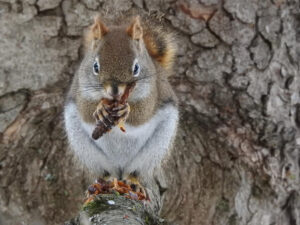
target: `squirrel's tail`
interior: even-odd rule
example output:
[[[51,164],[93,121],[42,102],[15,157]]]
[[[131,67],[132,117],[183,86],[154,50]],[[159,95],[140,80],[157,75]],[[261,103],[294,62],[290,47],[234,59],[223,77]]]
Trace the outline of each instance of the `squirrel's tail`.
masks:
[[[174,33],[175,32],[170,31],[164,27],[158,24],[154,24],[153,22],[150,23],[146,21],[142,24],[143,28],[143,39],[150,56],[155,60],[164,68],[169,71],[172,68],[175,57],[177,52],[177,48],[176,37]]]

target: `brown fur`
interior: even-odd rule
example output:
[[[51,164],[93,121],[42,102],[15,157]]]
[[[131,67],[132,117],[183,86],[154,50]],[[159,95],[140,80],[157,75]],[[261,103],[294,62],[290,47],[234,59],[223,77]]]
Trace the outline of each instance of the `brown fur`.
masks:
[[[156,86],[152,86],[153,88],[150,95],[146,98],[141,101],[135,102],[133,103],[129,102],[129,103],[131,110],[128,118],[126,122],[130,124],[130,125],[137,126],[143,124],[152,118],[152,117],[155,113],[157,109],[157,98],[158,98]]]
[[[129,73],[128,68],[132,68],[132,63],[134,56],[131,47],[130,43],[131,39],[125,32],[125,27],[120,27],[113,29],[108,33],[107,33],[103,41],[101,49],[101,53],[107,57],[102,57],[101,68],[102,71],[106,71],[101,74],[100,79],[101,83],[105,84],[107,82],[114,80],[122,82],[132,82],[132,76],[127,73]]]
[[[85,42],[86,46],[92,45],[95,39],[101,39],[101,54],[106,56],[101,59],[101,71],[105,71],[99,77],[101,85],[106,85],[113,80],[118,82],[127,83],[132,81],[132,74],[128,76],[128,70],[131,66],[133,59],[132,51],[130,43],[130,39],[136,40],[144,37],[142,39],[149,54],[159,66],[157,68],[157,78],[151,80],[151,94],[144,99],[134,102],[129,102],[131,109],[127,122],[134,126],[140,125],[152,118],[158,108],[166,102],[170,101],[176,104],[177,100],[172,88],[167,80],[167,76],[170,72],[175,57],[176,47],[174,39],[171,33],[167,31],[160,26],[144,20],[140,21],[140,17],[134,19],[132,23],[128,26],[121,25],[111,29],[106,27],[98,17],[90,28],[86,35]],[[75,89],[78,87],[78,76],[75,76],[72,86],[71,93],[77,104],[78,109],[84,121],[88,123],[95,124],[95,120],[92,116],[99,102],[90,100],[83,97],[80,92]]]
[[[151,20],[145,16],[142,20],[139,16],[132,18],[132,23],[126,29],[127,34],[134,39],[138,39],[142,37],[147,49],[150,56],[154,59],[164,68],[168,70],[172,68],[174,60],[176,55],[177,47],[176,41],[173,33],[167,30],[159,24]],[[90,46],[95,37],[99,37],[98,40],[110,31],[102,22],[99,16],[95,18],[94,23],[85,35],[85,46]],[[122,18],[118,20],[122,20],[129,20],[125,18]],[[120,23],[119,21],[115,23]],[[98,33],[98,28],[100,30]],[[99,33],[103,35],[99,35]]]

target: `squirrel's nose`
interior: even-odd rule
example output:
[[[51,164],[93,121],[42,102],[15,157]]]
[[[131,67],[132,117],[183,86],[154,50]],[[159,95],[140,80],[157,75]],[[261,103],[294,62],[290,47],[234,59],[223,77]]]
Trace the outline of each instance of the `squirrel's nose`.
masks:
[[[114,96],[118,96],[119,94],[118,86],[116,85],[112,85],[110,95]]]
[[[110,84],[112,85],[108,85],[105,87],[107,94],[114,98],[117,98],[123,95],[125,89],[125,85],[119,84]]]

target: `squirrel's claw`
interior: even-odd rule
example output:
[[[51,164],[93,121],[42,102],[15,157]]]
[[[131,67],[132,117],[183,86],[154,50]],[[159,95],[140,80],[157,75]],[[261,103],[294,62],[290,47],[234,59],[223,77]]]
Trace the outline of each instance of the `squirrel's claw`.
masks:
[[[113,109],[111,114],[112,116],[120,118],[122,120],[126,120],[128,116],[130,111],[130,107],[128,103],[125,104],[121,106],[117,108],[120,108],[117,110]]]
[[[125,179],[121,180],[126,184],[129,185],[134,192],[138,192],[143,194],[146,198],[147,200],[148,196],[146,190],[140,183],[137,177],[135,177],[131,175],[127,176]]]
[[[96,111],[93,114],[93,115],[96,120],[97,124],[103,123],[106,127],[110,130],[114,124],[114,121],[112,117],[109,113],[109,112],[105,106],[104,108],[102,104],[99,104],[97,107]]]

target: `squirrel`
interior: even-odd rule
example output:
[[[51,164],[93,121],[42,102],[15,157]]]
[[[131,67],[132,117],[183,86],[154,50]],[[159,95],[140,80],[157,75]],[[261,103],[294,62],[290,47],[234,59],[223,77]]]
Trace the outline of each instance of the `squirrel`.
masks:
[[[64,111],[65,128],[70,146],[81,163],[93,174],[99,177],[115,177],[128,183],[133,183],[143,189],[143,184],[154,180],[155,174],[159,174],[162,163],[172,148],[176,134],[179,119],[178,100],[168,80],[172,72],[177,46],[174,34],[158,23],[137,16],[110,22],[106,25],[98,15],[85,34],[84,39],[85,50],[83,59],[78,70],[75,74],[65,102]],[[121,108],[116,113],[120,116],[127,114],[127,119],[125,123],[126,133],[115,127],[98,140],[94,140],[91,136],[95,125],[93,113],[101,99],[105,98],[109,99],[123,95],[126,86],[134,82],[135,86],[127,100],[131,110],[128,115],[128,104]],[[98,117],[104,121],[110,112],[103,108]]]

